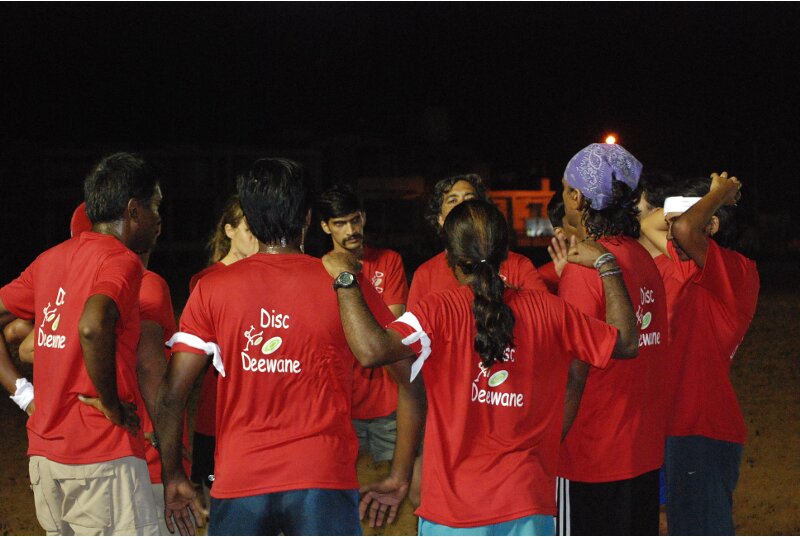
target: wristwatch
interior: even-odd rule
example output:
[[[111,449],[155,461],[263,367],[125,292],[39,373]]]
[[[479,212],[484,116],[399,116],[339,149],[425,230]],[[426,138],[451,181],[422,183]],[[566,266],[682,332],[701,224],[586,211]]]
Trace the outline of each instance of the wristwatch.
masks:
[[[357,280],[356,275],[351,272],[344,271],[340,273],[334,281],[333,285],[333,289],[336,290],[340,288],[351,288],[357,285]]]

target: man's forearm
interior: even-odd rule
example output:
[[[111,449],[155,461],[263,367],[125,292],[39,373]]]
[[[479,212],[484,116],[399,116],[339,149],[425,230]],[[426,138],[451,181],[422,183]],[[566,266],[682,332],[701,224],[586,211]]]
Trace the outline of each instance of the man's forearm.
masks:
[[[182,471],[181,463],[182,453],[181,443],[183,420],[187,397],[165,382],[159,390],[155,424],[156,433],[159,440],[159,449],[162,462],[162,479],[166,482],[173,476]]]
[[[620,331],[614,350],[613,356],[619,358],[632,358],[638,354],[638,329],[630,298],[622,276],[620,268],[614,263],[609,262],[602,266],[600,272],[606,304],[606,322]],[[602,274],[612,272],[620,271],[616,274],[604,276]]]
[[[351,288],[337,290],[339,308],[342,324],[348,345],[363,367],[373,367],[386,364],[381,359],[388,344],[385,332],[375,319],[367,304],[359,287],[358,286]]]
[[[589,370],[589,365],[579,360],[574,359],[571,364],[568,377],[565,399],[565,409],[561,440],[563,441],[567,435],[577,415]]]
[[[166,362],[164,348],[163,328],[157,323],[153,321],[142,321],[142,333],[137,352],[138,356],[137,373],[139,388],[148,413],[154,423],[156,418],[158,390],[166,371]]]
[[[94,295],[88,300],[79,323],[79,332],[84,361],[89,377],[94,385],[101,403],[108,408],[118,407],[120,403],[117,388],[116,348],[116,339],[114,330],[118,316],[116,305],[110,298],[99,295]]]
[[[413,383],[409,382],[411,360],[389,366],[391,374],[398,382],[397,433],[397,438],[391,472],[393,476],[402,481],[409,482],[418,450],[426,413],[426,397],[422,377],[418,376]]]

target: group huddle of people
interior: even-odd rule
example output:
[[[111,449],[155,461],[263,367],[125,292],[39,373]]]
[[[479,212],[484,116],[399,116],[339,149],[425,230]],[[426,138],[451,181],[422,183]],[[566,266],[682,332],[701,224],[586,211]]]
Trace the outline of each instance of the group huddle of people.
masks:
[[[139,155],[118,152],[99,161],[84,181],[84,202],[74,212],[70,239],[42,253],[16,279],[0,288],[0,382],[28,417],[29,471],[38,521],[48,535],[137,535],[192,534],[209,519],[207,532],[214,535],[360,535],[363,516],[374,526],[392,522],[406,496],[416,508],[419,535],[658,535],[660,505],[665,504],[669,531],[673,535],[733,535],[733,495],[746,434],[743,417],[729,378],[731,363],[755,313],[759,284],[755,263],[736,251],[735,209],[742,184],[727,173],[688,179],[644,172],[642,164],[619,144],[591,144],[571,158],[547,210],[556,233],[548,250],[553,262],[538,268],[525,256],[509,251],[511,229],[478,174],[457,175],[436,183],[426,213],[445,249],[415,270],[409,287],[400,254],[363,243],[367,216],[356,191],[338,184],[314,197],[302,165],[284,158],[260,158],[236,179],[236,195],[228,201],[209,245],[210,264],[191,279],[189,297],[177,326],[167,283],[146,266],[161,229],[162,188],[152,167]],[[355,463],[360,451],[391,464],[386,479],[359,485]],[[331,238],[331,250],[320,259],[303,253],[308,226],[318,226]],[[20,359],[34,362],[33,383],[20,376],[7,346],[18,345]],[[187,434],[188,408],[194,385],[201,385],[191,443]]]

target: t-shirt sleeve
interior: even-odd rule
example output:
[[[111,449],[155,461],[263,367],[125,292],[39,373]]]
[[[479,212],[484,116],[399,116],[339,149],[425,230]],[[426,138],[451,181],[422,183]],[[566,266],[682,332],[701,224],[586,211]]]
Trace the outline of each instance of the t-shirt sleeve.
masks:
[[[421,267],[414,273],[408,295],[407,305],[406,309],[408,310],[415,305],[430,291],[429,272]]]
[[[175,336],[172,346],[172,352],[187,352],[204,355],[209,354],[209,345],[213,346],[218,344],[213,321],[212,323],[207,304],[204,298],[205,290],[201,280],[190,296],[182,313],[180,320],[179,331]]]
[[[175,330],[174,313],[170,295],[169,289],[165,281],[159,277],[154,275],[144,275],[142,282],[139,300],[141,321],[152,321],[157,323],[163,328],[165,339],[169,339]]]
[[[428,320],[428,308],[427,306],[430,301],[427,300],[415,306],[412,311],[407,311],[391,323],[387,328],[395,331],[403,338],[402,343],[410,347],[417,357],[411,368],[411,380],[413,381],[420,371],[425,362],[431,354],[431,341],[430,336],[432,328]]]
[[[752,318],[757,300],[759,285],[758,273],[754,269],[750,260],[735,252],[721,248],[714,240],[709,239],[705,265],[699,272],[694,283],[707,289],[714,298],[721,304],[730,315],[742,315],[748,318]]]
[[[561,340],[565,342],[567,352],[572,356],[601,369],[606,367],[610,359],[618,337],[618,330],[604,322],[583,313],[578,309],[568,304],[564,304],[563,322],[561,324]]]
[[[0,298],[7,309],[17,317],[22,319],[31,320],[35,317],[35,312],[34,289],[33,284],[34,278],[33,277],[35,261],[29,266],[14,280],[0,289]]]
[[[387,305],[406,304],[408,299],[409,290],[401,257],[397,253],[393,252],[388,256],[383,296],[383,300]]]
[[[512,285],[518,286],[523,289],[539,290],[547,292],[548,289],[541,276],[531,261],[526,257],[521,255],[517,257],[517,274],[515,278],[517,281],[508,282]]]
[[[589,268],[571,264],[567,264],[563,271],[559,284],[559,297],[582,312],[596,319],[605,318],[604,298],[602,294],[602,289],[597,272]]]
[[[385,327],[391,323],[395,318],[385,302],[369,282],[363,281],[361,275],[358,276],[359,284],[368,307],[381,327]]]
[[[112,255],[103,260],[97,272],[97,276],[90,289],[88,297],[99,294],[107,296],[115,302],[122,317],[132,310],[138,303],[143,271],[142,265],[136,256],[128,252]]]

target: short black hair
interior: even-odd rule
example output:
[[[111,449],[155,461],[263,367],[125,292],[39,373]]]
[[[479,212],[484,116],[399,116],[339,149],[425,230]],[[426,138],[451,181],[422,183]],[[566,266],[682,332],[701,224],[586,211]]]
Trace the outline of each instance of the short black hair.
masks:
[[[712,237],[719,245],[729,249],[738,249],[740,240],[740,231],[737,223],[735,207],[729,206],[722,206],[715,213],[719,220],[719,231]],[[709,193],[712,181],[711,177],[693,177],[684,181],[682,191],[676,195],[688,197],[702,197]]]
[[[263,158],[255,161],[248,171],[238,176],[237,181],[238,196],[250,230],[264,244],[276,244],[282,241],[294,241],[301,237],[310,205],[310,193],[302,165],[289,159],[281,158]]]
[[[449,177],[438,181],[434,187],[433,192],[427,206],[425,217],[428,222],[439,235],[439,229],[438,218],[441,213],[442,206],[446,193],[450,191],[457,182],[462,181],[468,182],[475,190],[477,199],[484,201],[489,201],[487,188],[479,174],[462,174]]]
[[[145,201],[152,199],[158,184],[158,178],[153,168],[139,155],[126,152],[118,152],[105,157],[96,164],[84,181],[84,193],[87,215],[93,224],[118,220],[122,217],[130,199]]]
[[[547,204],[547,214],[550,222],[553,228],[559,227],[563,227],[563,221],[565,214],[565,209],[561,192],[555,192]]]
[[[350,185],[344,184],[336,184],[324,192],[318,197],[315,208],[320,220],[326,221],[332,218],[336,218],[359,212],[363,210],[363,205],[359,197]]]
[[[637,202],[644,195],[648,204],[653,207],[658,208],[663,208],[664,200],[668,197],[681,195],[682,190],[685,188],[685,182],[677,179],[670,174],[662,171],[644,172],[640,178],[636,192]]]
[[[636,205],[638,197],[635,191],[623,182],[614,180],[612,184],[612,193],[611,202],[603,209],[592,209],[590,198],[584,197],[584,204],[582,208],[582,222],[589,236],[596,239],[621,235],[638,239],[640,232],[640,224],[638,219],[639,211]]]

